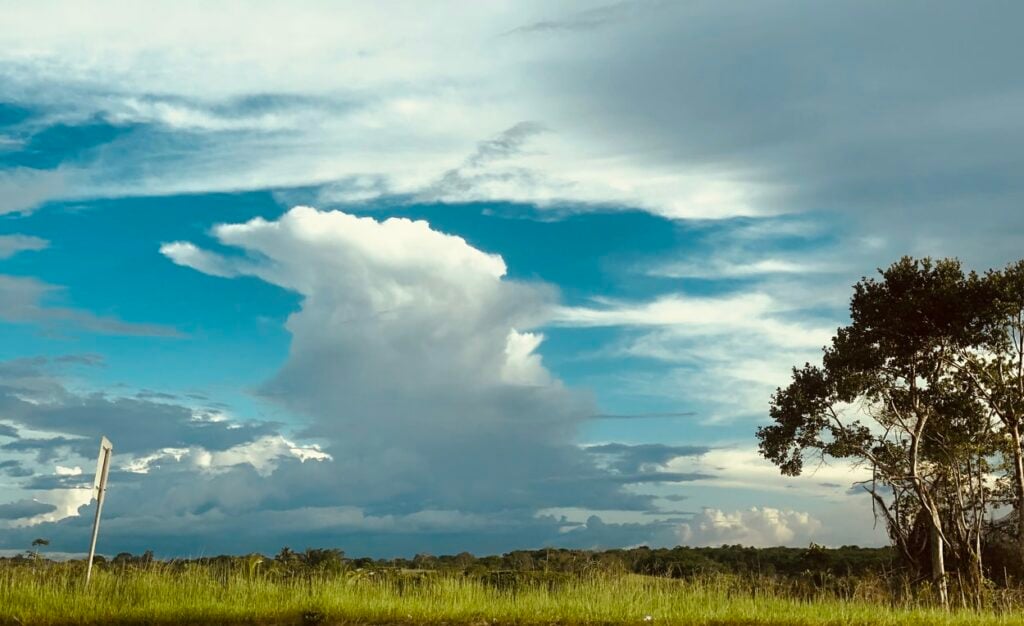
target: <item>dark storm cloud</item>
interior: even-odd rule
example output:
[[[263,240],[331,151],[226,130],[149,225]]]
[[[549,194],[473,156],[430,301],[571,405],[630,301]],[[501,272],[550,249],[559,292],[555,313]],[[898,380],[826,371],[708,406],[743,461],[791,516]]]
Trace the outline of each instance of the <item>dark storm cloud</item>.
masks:
[[[669,472],[651,472],[615,473],[598,473],[585,477],[561,477],[551,478],[547,482],[559,485],[561,489],[571,490],[590,485],[618,485],[689,482],[714,478],[714,476],[705,473]],[[651,497],[645,496],[639,501],[643,503],[643,508],[647,507]]]
[[[145,474],[115,468],[110,477],[110,492],[105,509],[105,536],[111,551],[152,549],[171,555],[219,552],[275,551],[282,545],[330,545],[346,547],[350,552],[379,555],[413,554],[429,544],[432,550],[492,552],[560,543],[567,522],[536,515],[539,508],[565,506],[645,511],[652,508],[654,497],[626,492],[621,486],[697,480],[705,476],[670,472],[609,472],[598,467],[577,446],[549,445],[531,438],[505,452],[501,445],[470,445],[458,439],[419,439],[418,453],[428,444],[433,458],[426,472],[406,474],[399,483],[374,476],[382,468],[348,452],[334,461],[316,462],[279,457],[270,472],[260,472],[243,458],[209,472],[200,470],[186,453],[180,460],[168,455],[150,464]],[[271,430],[271,424],[241,424],[241,428],[193,420],[188,409],[162,398],[157,402],[99,394],[73,394],[48,372],[54,363],[42,358],[0,363],[5,385],[0,390],[0,411],[7,419],[31,428],[65,433],[53,438],[13,439],[3,449],[12,452],[33,452],[48,462],[72,454],[93,457],[98,433],[117,433],[117,453],[147,454],[173,445],[197,445],[212,451],[247,442]],[[78,516],[25,529],[9,529],[0,539],[0,546],[15,548],[41,534],[52,539],[54,548],[73,550],[88,540],[88,506]],[[632,542],[665,543],[664,522],[646,525],[601,528],[572,536],[573,545]],[[19,484],[21,489],[40,492],[88,487],[93,477],[88,470],[76,476],[33,474]],[[0,470],[21,476],[26,470],[20,461],[5,462]],[[531,450],[529,475],[513,477],[522,465],[525,449]],[[538,401],[512,393],[503,400],[513,405]],[[48,401],[38,406],[18,398],[43,395]],[[394,449],[391,462],[402,462]],[[505,490],[494,490],[494,484],[506,484]],[[256,461],[267,454],[257,451]]]
[[[14,478],[21,478],[33,475],[33,471],[27,468],[18,460],[9,459],[5,461],[0,462],[0,472]]]
[[[703,473],[693,472],[689,473],[683,472],[644,472],[640,473],[614,475],[609,481],[624,484],[661,483],[670,483],[687,482],[713,479],[714,475]]]
[[[841,212],[840,226],[860,232],[886,235],[888,251],[954,253],[989,262],[1019,256],[1019,242],[1012,234],[1024,229],[1024,183],[1018,174],[1024,167],[1024,129],[1019,112],[1024,104],[1024,77],[1017,68],[1024,49],[1016,27],[1024,17],[1024,5],[1002,2],[971,4],[949,2],[859,3],[767,2],[745,5],[741,11],[726,3],[702,1],[670,4],[662,12],[602,33],[602,44],[591,55],[553,60],[540,78],[569,98],[577,119],[589,120],[595,132],[652,162],[690,169],[720,167],[744,173],[753,182],[773,186],[775,211]],[[594,43],[581,34],[575,45]]]
[[[639,472],[644,466],[655,465],[664,465],[673,459],[678,457],[703,455],[711,449],[707,446],[675,446],[660,444],[647,444],[631,445],[619,443],[611,443],[601,445],[585,446],[584,450],[592,454],[604,457],[610,468],[622,474]]]
[[[152,548],[158,556],[195,556],[227,553],[242,554],[256,551],[274,555],[282,546],[339,547],[351,556],[406,557],[428,550],[434,554],[452,554],[467,551],[477,554],[498,554],[515,549],[533,549],[547,545],[590,547],[597,545],[608,547],[642,543],[652,545],[674,545],[675,539],[670,526],[662,523],[630,526],[608,525],[600,529],[600,534],[585,531],[587,527],[551,519],[522,516],[492,519],[465,524],[443,519],[429,521],[422,517],[353,518],[351,511],[340,508],[309,508],[290,511],[253,511],[245,517],[249,523],[243,525],[215,510],[185,517],[142,514],[132,518],[112,518],[104,520],[104,542],[108,553],[127,551],[138,553]],[[0,538],[0,547],[20,548],[41,534],[51,540],[51,549],[79,550],[88,544],[92,507],[84,507],[78,516],[61,522],[8,530]],[[582,532],[568,536],[561,529],[577,525]]]
[[[670,495],[658,496],[662,499],[673,502],[678,502],[683,501],[689,499],[689,496],[676,494],[668,494]]]
[[[282,546],[337,546],[354,556],[409,556],[428,548],[434,554],[470,551],[478,554],[499,553],[514,549],[556,545],[582,547],[609,547],[634,544],[676,545],[675,520],[627,524],[605,524],[595,517],[583,524],[536,513],[535,509],[510,509],[481,515],[447,509],[422,509],[405,512],[372,513],[347,505],[306,502],[301,494],[284,502],[273,497],[273,492],[282,492],[299,483],[295,479],[317,479],[302,473],[320,466],[285,460],[281,467],[292,470],[265,480],[243,465],[215,475],[184,474],[173,468],[162,469],[133,483],[112,483],[104,509],[104,541],[106,552],[153,550],[165,556],[252,552],[274,553]],[[73,550],[87,544],[92,511],[91,505],[81,508],[78,516],[23,529],[9,529],[0,535],[0,547],[17,548],[39,535],[48,537],[54,550]]]
[[[95,457],[98,438],[104,435],[116,438],[117,452],[140,455],[166,448],[199,446],[212,451],[223,450],[280,432],[280,425],[272,422],[244,422],[212,421],[200,411],[162,398],[157,401],[141,398],[122,397],[99,392],[79,393],[66,388],[59,378],[50,373],[48,359],[37,358],[0,362],[0,417],[24,427],[60,434],[52,438],[22,438],[3,444],[3,450],[37,453],[40,463],[58,458],[61,452],[69,452],[88,458]]]
[[[85,475],[81,474],[77,475],[38,475],[38,473],[22,484],[23,488],[36,491],[46,491],[58,489],[84,489],[91,485],[93,478],[92,474]]]
[[[0,449],[11,452],[34,452],[38,462],[43,463],[49,462],[57,458],[63,453],[72,452],[84,456],[90,454],[86,450],[86,446],[94,447],[95,441],[58,436],[51,438],[23,438],[4,444]]]
[[[213,450],[221,450],[257,439],[261,436],[278,433],[279,425],[267,422],[226,423],[196,420],[193,410],[185,406],[105,395],[99,393],[81,396],[69,393],[63,398],[43,404],[29,403],[0,390],[0,410],[9,419],[35,429],[78,435],[81,439],[46,439],[22,440],[6,444],[5,448],[23,450],[36,449],[42,454],[60,447],[66,447],[83,456],[92,456],[100,434],[116,437],[119,452],[141,454],[167,447],[201,446]]]
[[[30,500],[22,500],[11,503],[0,504],[0,520],[15,520],[33,517],[42,514],[51,512],[57,509],[54,505]]]

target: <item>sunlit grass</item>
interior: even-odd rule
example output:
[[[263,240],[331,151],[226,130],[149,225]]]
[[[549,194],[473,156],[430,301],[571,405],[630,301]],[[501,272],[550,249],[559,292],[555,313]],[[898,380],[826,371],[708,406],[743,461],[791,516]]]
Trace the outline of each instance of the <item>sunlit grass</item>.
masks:
[[[852,598],[802,600],[784,597],[778,590],[739,584],[734,577],[714,577],[685,581],[626,575],[607,575],[571,578],[553,584],[542,581],[523,582],[506,589],[477,578],[445,574],[412,577],[359,574],[275,579],[271,577],[199,567],[177,570],[161,566],[97,572],[89,588],[84,587],[78,570],[43,566],[0,569],[0,623],[23,624],[198,623],[334,623],[561,624],[918,624],[923,625],[1024,624],[1020,615],[960,611],[949,613],[926,607],[895,607],[883,602]]]

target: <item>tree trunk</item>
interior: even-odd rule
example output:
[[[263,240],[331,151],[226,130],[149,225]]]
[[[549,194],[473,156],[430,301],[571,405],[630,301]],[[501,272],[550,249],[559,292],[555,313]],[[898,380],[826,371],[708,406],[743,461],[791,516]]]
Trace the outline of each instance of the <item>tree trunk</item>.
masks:
[[[944,608],[948,608],[948,592],[945,572],[944,555],[944,547],[939,528],[939,521],[934,518],[931,519],[930,540],[932,575],[932,581],[938,591],[941,604]]]
[[[1024,454],[1022,454],[1021,443],[1020,424],[1015,420],[1012,428],[1013,442],[1012,449],[1014,461],[1015,485],[1016,497],[1015,508],[1017,528],[1017,555],[1020,565],[1024,569]]]
[[[973,570],[974,578],[974,599],[975,609],[980,611],[983,607],[984,600],[985,578],[982,557],[982,548],[979,534],[977,538],[974,559],[974,566]]]

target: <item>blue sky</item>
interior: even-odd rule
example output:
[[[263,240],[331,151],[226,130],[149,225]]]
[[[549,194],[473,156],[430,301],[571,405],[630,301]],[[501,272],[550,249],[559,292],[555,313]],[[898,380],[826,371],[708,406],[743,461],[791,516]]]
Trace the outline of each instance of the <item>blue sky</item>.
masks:
[[[758,457],[754,432],[766,420],[768,398],[794,365],[813,360],[845,317],[851,284],[902,255],[957,256],[973,268],[997,267],[1020,257],[1024,222],[1021,45],[1013,29],[1022,11],[1014,4],[765,2],[756,5],[629,0],[611,4],[585,1],[417,5],[260,3],[212,7],[201,3],[10,4],[0,31],[0,528],[0,549],[20,550],[42,535],[60,552],[81,552],[87,541],[92,464],[100,435],[114,440],[115,462],[100,551],[146,550],[172,556],[333,545],[358,556],[500,550],[541,546],[884,544],[865,497],[850,488],[862,470],[834,464],[788,479]]]

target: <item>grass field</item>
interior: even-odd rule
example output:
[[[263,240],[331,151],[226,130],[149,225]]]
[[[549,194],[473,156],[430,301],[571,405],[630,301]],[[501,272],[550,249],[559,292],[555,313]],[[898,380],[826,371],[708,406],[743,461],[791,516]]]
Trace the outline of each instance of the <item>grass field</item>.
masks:
[[[88,590],[83,587],[79,569],[56,567],[0,569],[0,624],[241,624],[476,624],[713,624],[724,625],[769,624],[817,625],[880,624],[946,625],[1024,624],[1021,613],[955,611],[950,613],[924,607],[898,607],[861,599],[820,598],[805,600],[783,597],[780,592],[721,577],[685,581],[628,575],[576,577],[553,584],[534,581],[505,587],[462,575],[390,576],[355,574],[278,579],[241,572],[222,572],[201,568],[173,571],[160,567],[97,572]]]

